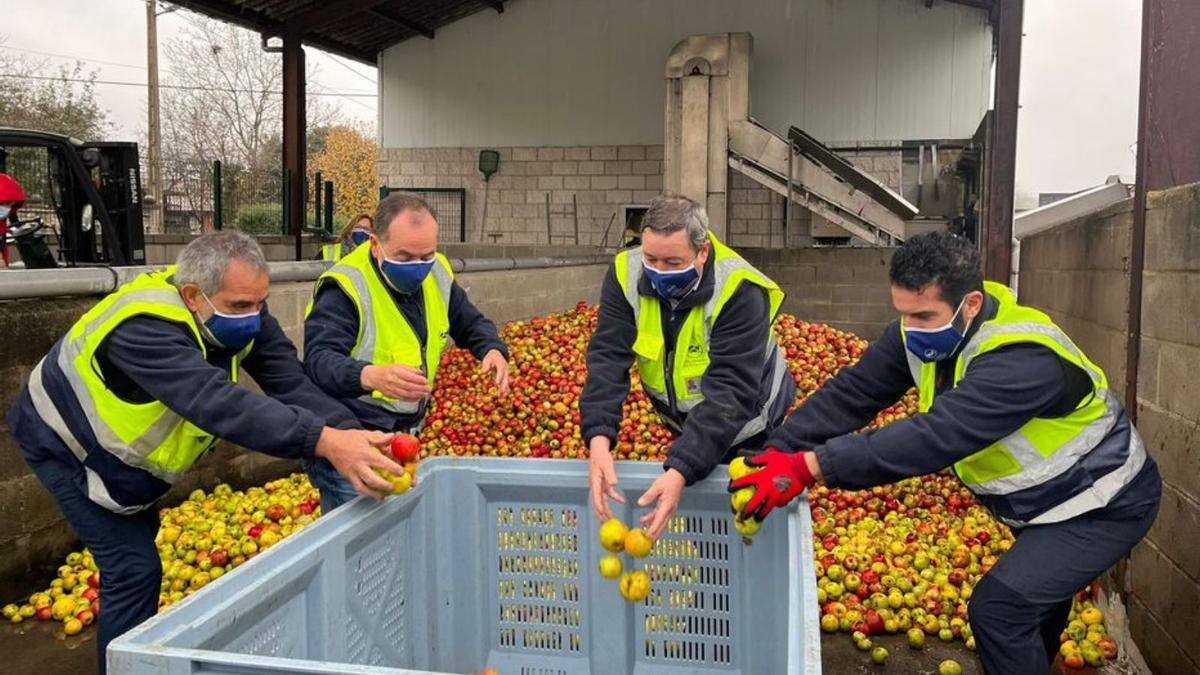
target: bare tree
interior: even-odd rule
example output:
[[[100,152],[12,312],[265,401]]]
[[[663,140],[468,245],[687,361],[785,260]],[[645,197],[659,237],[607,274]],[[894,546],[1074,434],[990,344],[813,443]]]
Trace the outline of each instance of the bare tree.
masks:
[[[109,129],[106,110],[101,108],[95,97],[96,70],[88,71],[80,60],[68,65],[52,66],[46,61],[0,52],[0,125],[54,132],[85,140],[102,140]]]
[[[203,17],[193,17],[181,36],[164,43],[166,67],[162,97],[164,192],[183,201],[198,221],[205,221],[204,213],[211,212],[211,184],[194,176],[204,174],[212,160],[220,159],[230,168],[229,176],[239,176],[246,189],[238,188],[238,202],[278,201],[282,116],[282,56],[263,50],[259,35],[238,27]],[[337,118],[334,110],[310,96],[306,107],[309,127],[328,124]]]

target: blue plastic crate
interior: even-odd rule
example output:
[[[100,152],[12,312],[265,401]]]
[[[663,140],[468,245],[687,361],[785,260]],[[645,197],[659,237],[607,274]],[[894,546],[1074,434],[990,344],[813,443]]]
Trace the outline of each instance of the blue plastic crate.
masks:
[[[653,580],[651,596],[634,605],[622,600],[615,582],[599,575],[598,523],[590,512],[585,461],[435,458],[422,463],[418,488],[378,505],[359,499],[332,513],[111,644],[108,657],[112,675],[276,675],[282,673],[471,673],[492,666],[502,675],[558,675],[632,673],[820,674],[820,651],[809,510],[806,502],[768,519],[748,548],[732,525],[724,469],[686,490],[678,513],[651,555],[625,568],[644,567]],[[623,462],[617,464],[621,489],[631,505],[661,472],[660,465]],[[617,505],[615,515],[632,524],[646,509]]]

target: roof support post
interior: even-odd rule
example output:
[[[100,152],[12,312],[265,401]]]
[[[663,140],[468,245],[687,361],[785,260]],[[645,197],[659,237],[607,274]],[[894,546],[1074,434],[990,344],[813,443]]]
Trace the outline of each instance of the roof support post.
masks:
[[[987,236],[985,247],[985,275],[988,279],[1007,284],[1011,277],[1012,231],[1014,213],[1015,163],[1019,105],[1019,92],[1023,15],[1023,0],[999,0],[999,19],[995,22],[996,38],[996,75],[994,99],[994,123],[986,173],[987,187],[986,211],[984,217]]]
[[[300,30],[287,26],[283,35],[283,165],[290,179],[289,222],[284,225],[294,235],[296,261],[303,258],[302,233],[305,215],[306,161],[306,101],[305,56],[301,41],[302,34]]]

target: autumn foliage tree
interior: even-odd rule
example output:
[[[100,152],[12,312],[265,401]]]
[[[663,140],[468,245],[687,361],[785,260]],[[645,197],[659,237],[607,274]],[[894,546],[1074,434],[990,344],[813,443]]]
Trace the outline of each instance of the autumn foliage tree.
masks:
[[[334,209],[337,221],[342,222],[360,213],[373,213],[378,199],[377,177],[377,147],[375,141],[354,127],[339,125],[329,129],[323,150],[311,158],[311,170],[321,172],[323,181],[332,181],[334,185]]]

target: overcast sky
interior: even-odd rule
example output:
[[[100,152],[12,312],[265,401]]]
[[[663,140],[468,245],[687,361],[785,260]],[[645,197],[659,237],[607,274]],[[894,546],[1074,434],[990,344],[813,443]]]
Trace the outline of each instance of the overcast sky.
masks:
[[[1017,167],[1018,194],[1027,198],[1039,192],[1067,192],[1099,184],[1112,173],[1132,180],[1135,152],[1140,30],[1140,0],[1026,0]],[[8,0],[21,8],[8,14],[0,28],[4,49],[59,64],[78,58],[99,71],[99,79],[127,82],[146,81],[145,14],[143,0]],[[318,70],[310,79],[328,93],[344,92],[355,96],[325,98],[347,119],[375,123],[375,69],[309,48],[307,61]],[[98,95],[116,128],[113,137],[137,140],[144,135],[146,108],[145,87],[98,84]],[[178,35],[187,19],[185,10],[159,17],[159,45]]]

